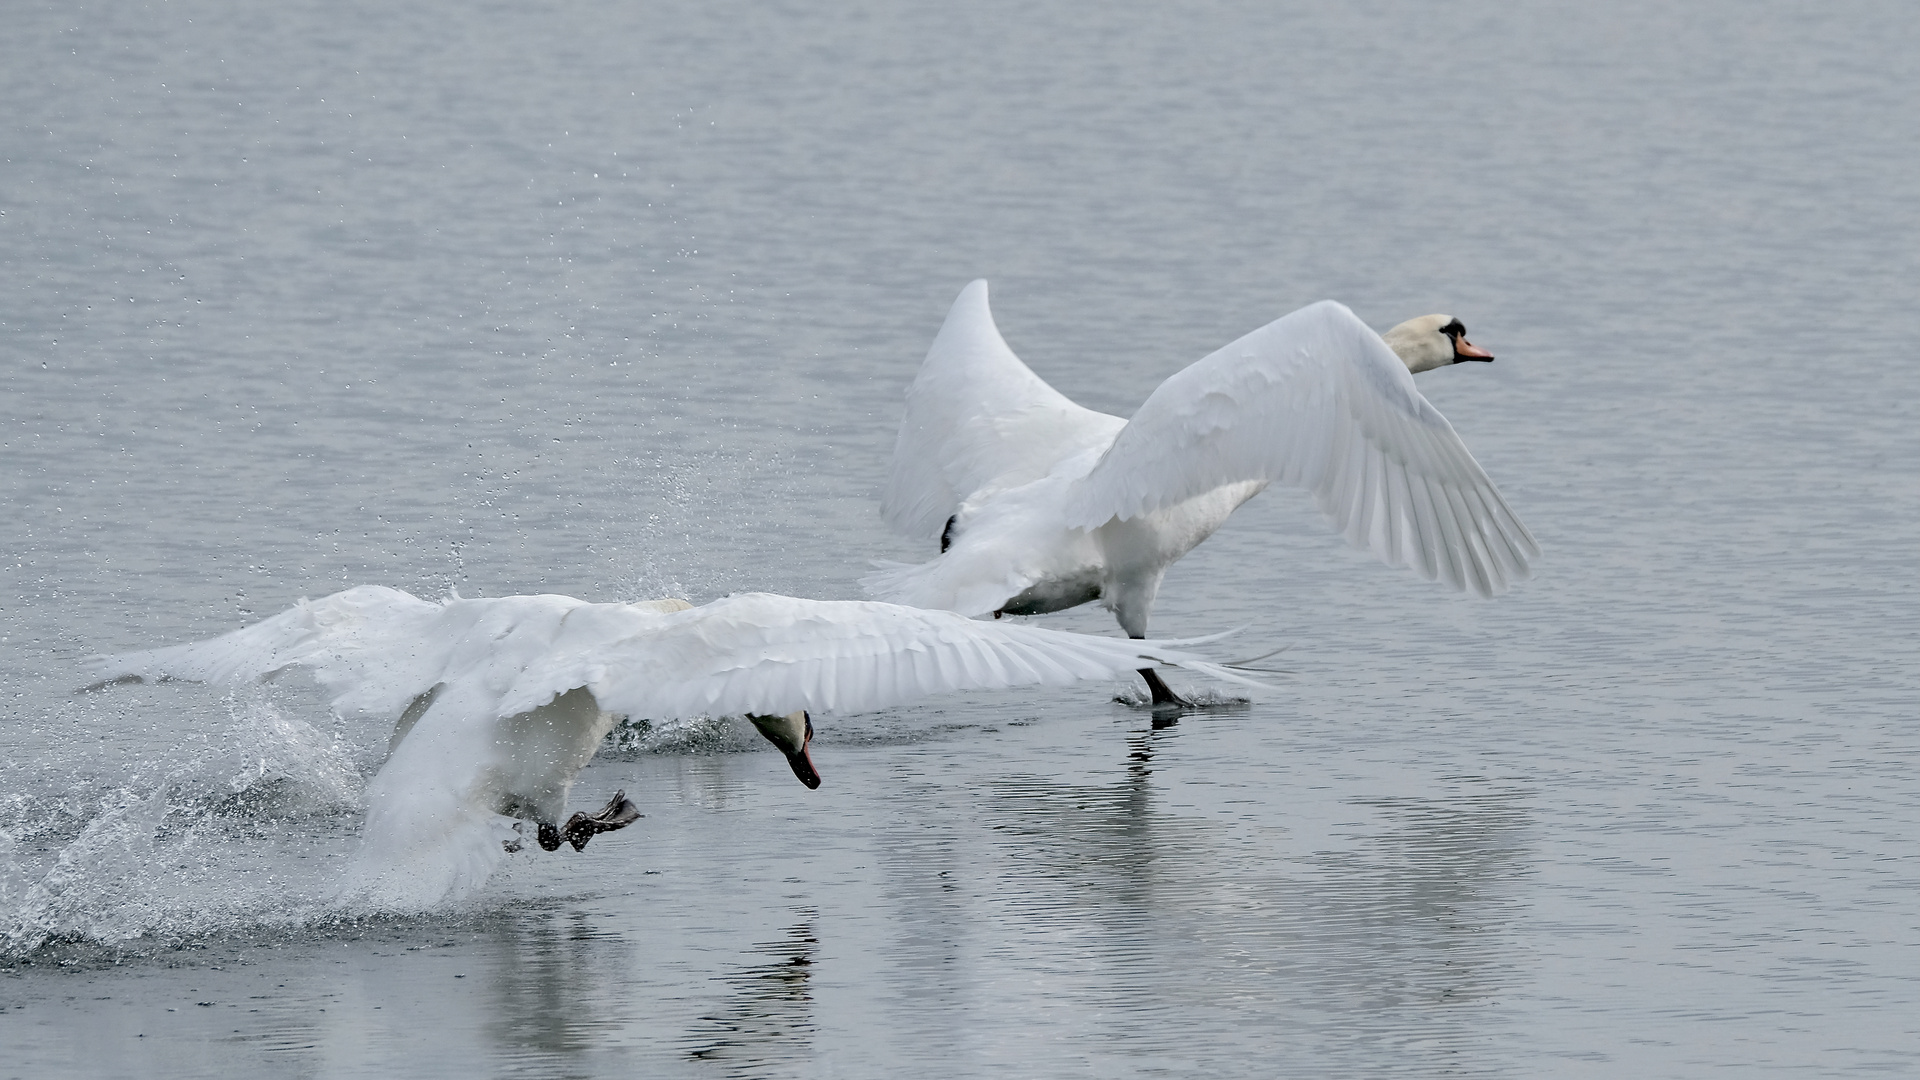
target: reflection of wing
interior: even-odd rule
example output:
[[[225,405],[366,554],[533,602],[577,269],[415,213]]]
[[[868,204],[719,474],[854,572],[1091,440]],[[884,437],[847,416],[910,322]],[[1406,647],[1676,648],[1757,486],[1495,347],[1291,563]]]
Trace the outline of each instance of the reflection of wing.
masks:
[[[1113,639],[1014,624],[974,622],[956,614],[873,602],[805,600],[768,594],[742,594],[689,610],[665,614],[653,604],[592,604],[557,595],[423,602],[397,590],[365,586],[303,604],[282,615],[207,642],[101,659],[102,676],[246,682],[295,665],[313,668],[341,713],[398,718],[418,697],[439,688],[435,711],[454,706],[474,720],[504,719],[547,705],[569,690],[585,687],[606,710],[659,720],[698,715],[872,710],[948,691],[1051,684],[1117,676],[1151,664],[1170,664],[1244,684],[1249,680],[1180,648],[1183,643]]]
[[[1125,421],[1081,407],[1055,391],[1016,357],[997,330],[989,310],[987,282],[978,279],[965,287],[954,303],[909,392],[881,509],[888,521],[905,534],[922,538],[937,538],[962,501],[982,489],[1012,486],[1043,477],[1057,461],[1073,452],[1108,442]]]
[[[1488,596],[1527,576],[1539,548],[1443,416],[1418,392],[1404,363],[1343,305],[1326,300],[1283,317],[1202,359],[1168,379],[1151,395],[1067,501],[1066,525],[1085,528],[1147,514],[1226,484],[1243,481],[1279,482],[1313,491],[1319,506],[1356,546],[1367,547],[1390,565],[1408,565],[1426,577]]]

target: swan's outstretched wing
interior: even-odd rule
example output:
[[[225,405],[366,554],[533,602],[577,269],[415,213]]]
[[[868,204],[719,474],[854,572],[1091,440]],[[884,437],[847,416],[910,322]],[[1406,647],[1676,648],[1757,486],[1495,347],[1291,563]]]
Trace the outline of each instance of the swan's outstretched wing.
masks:
[[[1155,663],[1184,667],[1225,680],[1258,685],[1185,649],[1186,643],[1113,639],[1014,624],[975,622],[953,613],[874,602],[806,600],[769,594],[744,594],[674,613],[652,604],[595,604],[556,595],[425,602],[391,589],[363,587],[301,604],[287,613],[207,642],[99,659],[102,676],[240,682],[262,678],[291,666],[308,666],[332,692],[337,712],[397,719],[417,702],[479,722],[523,715],[578,687],[589,690],[603,709],[658,720],[703,715],[872,710],[950,691],[1050,684],[1116,676]]]
[[[399,909],[425,908],[485,881],[503,856],[513,823],[498,812],[502,794],[529,801],[545,791],[563,806],[567,788],[607,730],[602,710],[661,720],[697,715],[874,709],[946,691],[1049,684],[1112,676],[1154,663],[1176,664],[1228,680],[1259,685],[1168,643],[1101,638],[1017,625],[974,622],[956,614],[877,603],[813,601],[750,593],[689,610],[676,603],[594,604],[556,595],[426,602],[389,588],[364,587],[300,604],[288,612],[207,642],[98,659],[103,677],[238,682],[264,678],[292,666],[309,667],[332,692],[336,711],[399,720],[390,758],[367,787],[368,814],[360,848],[340,888],[343,900]]]
[[[215,683],[238,683],[262,680],[295,666],[310,668],[319,682],[334,694],[333,707],[343,716],[365,715],[391,720],[439,681],[451,643],[432,630],[444,608],[393,588],[361,586],[315,600],[302,599],[295,607],[264,621],[203,642],[94,658],[95,671],[104,679],[180,680]]]
[[[1067,501],[1067,525],[1087,528],[1152,512],[1226,484],[1245,481],[1275,481],[1313,491],[1319,506],[1356,546],[1367,547],[1390,565],[1408,565],[1426,577],[1489,596],[1526,577],[1539,548],[1445,418],[1417,391],[1409,371],[1382,340],[1341,304],[1326,300],[1285,316],[1202,359],[1168,379],[1151,395]]]
[[[1126,421],[1079,406],[1050,387],[1017,358],[1000,335],[989,311],[987,281],[976,280],[964,288],[952,307],[909,391],[881,508],[886,519],[905,535],[935,539],[963,501],[978,491],[1022,484],[1046,475],[1054,463],[1070,453],[1108,442]]]
[[[1009,623],[973,621],[954,613],[863,601],[820,601],[757,593],[738,595],[658,620],[634,633],[618,636],[586,633],[600,642],[577,650],[556,650],[547,662],[530,666],[519,688],[502,703],[506,711],[530,707],[561,687],[587,686],[606,709],[654,719],[699,715],[781,714],[798,709],[847,712],[873,710],[946,692],[1043,684],[1062,685],[1083,679],[1114,677],[1157,663],[1180,666],[1229,681],[1260,686],[1183,648],[1189,643],[1112,639]]]

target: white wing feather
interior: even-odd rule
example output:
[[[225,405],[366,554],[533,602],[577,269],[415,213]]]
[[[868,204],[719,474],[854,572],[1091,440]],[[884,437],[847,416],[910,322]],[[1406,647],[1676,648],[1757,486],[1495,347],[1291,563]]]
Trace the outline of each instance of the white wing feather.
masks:
[[[293,666],[310,667],[332,692],[336,711],[396,719],[415,699],[439,686],[479,722],[530,712],[572,689],[586,687],[607,710],[661,720],[700,715],[779,714],[802,708],[826,712],[870,711],[950,691],[1050,684],[1117,676],[1154,663],[1177,666],[1243,685],[1261,685],[1183,648],[1193,642],[1106,638],[870,601],[818,601],[759,593],[735,595],[691,610],[665,614],[650,605],[594,604],[556,595],[423,602],[397,590],[363,587],[302,604],[284,614],[207,642],[96,659],[96,669],[103,678],[180,679],[216,682],[252,682]]]
[[[1233,682],[1250,681],[1181,648],[1182,643],[1105,638],[1008,623],[977,622],[954,613],[872,602],[805,600],[767,594],[743,594],[664,618],[646,632],[603,644],[528,673],[530,689],[586,684],[606,708],[657,719],[698,714],[784,713],[797,709],[846,712],[870,711],[946,692],[1040,684],[1062,685],[1082,679],[1114,677],[1157,662],[1184,667]]]
[[[340,715],[394,719],[420,694],[434,687],[446,667],[451,640],[434,626],[442,619],[444,607],[383,586],[361,586],[315,600],[302,599],[291,609],[266,620],[204,642],[94,658],[95,671],[105,679],[135,678],[150,681],[173,679],[212,683],[241,683],[267,679],[290,667],[306,666],[334,696],[332,705]]]
[[[1528,576],[1539,546],[1443,416],[1419,393],[1405,364],[1345,306],[1325,300],[1283,317],[1211,354],[1168,379],[1149,397],[1067,501],[1066,524],[1084,529],[1153,512],[1227,484],[1255,480],[1282,483],[1312,491],[1320,508],[1355,545],[1370,549],[1385,562],[1489,596]]]
[[[918,538],[936,538],[963,501],[980,492],[1024,484],[1047,474],[1055,462],[1076,451],[1106,443],[1127,421],[1079,406],[1053,389],[1017,358],[998,331],[989,309],[987,281],[976,280],[961,290],[908,393],[881,507],[885,518],[902,533]]]

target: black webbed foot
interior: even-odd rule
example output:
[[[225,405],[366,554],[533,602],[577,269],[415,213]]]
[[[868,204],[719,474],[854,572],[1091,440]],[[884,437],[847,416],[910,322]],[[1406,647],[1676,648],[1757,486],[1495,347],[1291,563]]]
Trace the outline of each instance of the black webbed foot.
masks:
[[[590,838],[599,833],[621,829],[642,817],[636,806],[626,798],[624,791],[618,791],[600,811],[590,815],[584,812],[577,812],[570,817],[563,828],[554,831],[552,846],[548,847],[548,832],[554,826],[542,824],[540,842],[548,850],[554,850],[563,839],[572,845],[576,851],[583,850]]]
[[[1151,697],[1151,707],[1156,715],[1156,726],[1160,713],[1175,713],[1197,708],[1194,703],[1174,693],[1152,667],[1137,670],[1147,683]]]

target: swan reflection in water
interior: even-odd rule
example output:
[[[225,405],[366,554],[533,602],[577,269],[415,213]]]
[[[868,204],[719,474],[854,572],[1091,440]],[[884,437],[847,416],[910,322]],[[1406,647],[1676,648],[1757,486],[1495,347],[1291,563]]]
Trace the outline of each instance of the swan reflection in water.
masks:
[[[689,1059],[724,1063],[728,1077],[754,1077],[811,1055],[815,1022],[813,1018],[814,1001],[810,981],[818,940],[815,930],[816,912],[800,911],[798,920],[778,940],[756,944],[752,951],[768,959],[717,978],[732,988],[722,1009],[701,1018],[701,1028],[687,1037]]]
[[[1003,1020],[1047,1014],[1084,1039],[1098,1032],[1098,1053],[1134,1053],[1195,1046],[1192,1017],[1218,1018],[1204,1041],[1224,1055],[1252,1049],[1284,1022],[1285,1040],[1313,1053],[1365,1058],[1384,1037],[1455,1047],[1485,1036],[1495,1013],[1453,1006],[1485,1000],[1512,985],[1518,956],[1506,927],[1521,915],[1515,880],[1529,872],[1529,793],[1472,777],[1452,780],[1436,795],[1325,802],[1303,789],[1297,805],[1278,819],[1235,802],[1270,802],[1272,778],[1249,777],[1244,800],[1230,783],[1172,789],[1155,779],[1155,755],[1194,727],[1175,728],[1137,730],[1128,739],[1128,755],[1107,783],[1076,784],[1040,775],[1000,774],[967,791],[985,827],[942,826],[943,802],[960,794],[934,785],[909,784],[915,820],[886,836],[888,892],[901,923],[918,928],[898,946],[912,954],[890,968],[896,1023],[916,1041],[989,1065],[965,1032]],[[1089,1045],[1037,1050],[1041,1054],[1093,1052]],[[1175,1030],[1155,1021],[1171,1014],[1189,1018]]]
[[[485,919],[481,938],[494,958],[489,975],[490,992],[495,1000],[488,1014],[498,1019],[486,1028],[510,1055],[548,1063],[571,1060],[593,1051],[634,1012],[636,992],[630,976],[631,945],[603,919],[577,909],[553,916],[531,911],[510,911]]]

